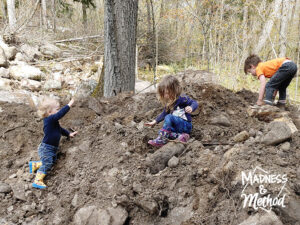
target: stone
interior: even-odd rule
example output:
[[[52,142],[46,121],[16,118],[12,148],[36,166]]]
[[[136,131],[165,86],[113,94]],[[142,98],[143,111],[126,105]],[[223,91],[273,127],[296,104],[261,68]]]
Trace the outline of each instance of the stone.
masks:
[[[215,125],[219,125],[227,127],[229,127],[231,124],[229,120],[226,116],[222,115],[219,115],[219,116],[212,118],[211,123],[211,124]]]
[[[137,93],[141,93],[152,92],[156,90],[156,89],[153,84],[152,86],[151,83],[147,81],[139,80],[137,79],[135,83],[135,92]]]
[[[225,152],[224,156],[223,156],[224,158],[229,160],[230,159],[235,155],[240,153],[239,152],[242,150],[238,147],[234,147]]]
[[[3,49],[2,48],[1,46],[0,49],[0,67],[7,67],[8,65],[8,63],[7,58]]]
[[[12,189],[11,188],[9,184],[4,183],[0,181],[0,193],[7,193],[11,192]]]
[[[48,43],[45,44],[39,47],[39,49],[42,54],[49,57],[53,58],[57,58],[61,56],[62,51],[56,46],[52,44]]]
[[[44,83],[43,88],[43,90],[49,91],[50,90],[60,90],[62,87],[62,82],[57,80],[48,80]]]
[[[136,205],[143,209],[145,211],[152,215],[154,215],[158,214],[158,205],[156,201],[152,200],[149,200],[139,199],[136,201]]]
[[[18,52],[15,57],[15,61],[19,62],[18,61],[24,62],[28,61],[26,59],[26,55],[25,57],[22,53]]]
[[[285,141],[290,138],[291,138],[292,134],[292,133],[289,127],[285,122],[278,121],[274,121],[270,123],[267,128],[270,131],[263,137],[261,142],[266,145],[275,145]]]
[[[4,78],[0,78],[0,90],[5,90],[10,91],[11,89],[11,85],[10,87],[11,80]]]
[[[25,190],[24,184],[19,182],[20,183],[15,183],[12,187],[14,197],[17,199],[21,200],[26,201]]]
[[[243,131],[239,133],[232,139],[236,142],[242,142],[246,140],[250,137],[249,133],[247,131]]]
[[[285,151],[289,151],[291,146],[290,147],[290,143],[288,142],[284,142],[280,147],[281,150]]]
[[[42,71],[38,68],[33,66],[27,65],[17,65],[15,66],[11,66],[9,69],[10,73],[10,77],[17,80],[21,80],[25,78],[39,81],[45,78],[45,74],[41,72]]]
[[[175,168],[179,163],[179,159],[175,156],[173,156],[168,162],[168,167],[173,168]]]
[[[293,122],[293,121],[290,117],[287,116],[283,117],[274,119],[274,121],[281,121],[286,123],[290,129],[292,133],[293,134],[297,132],[298,130],[294,123]]]
[[[3,49],[7,59],[9,60],[13,60],[15,58],[17,51],[16,47],[14,46],[8,46],[7,44],[0,40],[0,47],[2,47],[2,49]]]
[[[174,208],[169,212],[167,217],[162,219],[163,223],[160,224],[164,225],[177,225],[188,224],[188,222],[187,222],[194,214],[192,207],[193,206],[189,206],[185,207],[176,207]]]
[[[52,71],[63,71],[64,69],[64,68],[63,64],[59,63],[57,63],[53,66]]]
[[[272,211],[262,214],[258,213],[254,215],[248,217],[246,220],[239,224],[240,225],[252,225],[256,224],[263,225],[283,225],[283,224],[279,219],[276,214]]]
[[[78,205],[78,194],[76,193],[73,198],[71,204],[73,207],[77,207]]]
[[[300,200],[296,198],[291,198],[288,203],[286,207],[280,207],[281,214],[281,218],[285,218],[284,219],[291,222],[291,224],[293,224],[292,222],[299,222],[300,220]]]
[[[5,78],[10,78],[9,75],[9,70],[5,68],[1,67],[0,68],[0,77]]]
[[[265,105],[261,106],[252,106],[248,107],[247,112],[249,116],[258,118],[260,120],[265,121],[269,121],[277,117],[280,117],[280,109],[274,106],[268,105]]]
[[[250,137],[255,137],[256,135],[256,131],[252,128],[250,128],[249,133]]]
[[[103,210],[104,209],[99,209],[95,206],[88,206],[83,208],[82,208],[77,211],[74,216],[74,224],[76,225],[80,225],[84,224],[89,225],[123,225],[127,219],[128,215],[127,211],[121,207],[120,206],[116,208],[110,208]]]
[[[20,84],[21,88],[32,91],[37,91],[41,90],[41,82],[35,80],[23,79],[22,79]]]
[[[146,159],[146,164],[150,169],[150,173],[155,174],[164,169],[167,165],[169,160],[174,156],[179,155],[184,151],[185,147],[182,143],[168,142],[170,143],[168,143],[159,149],[154,153],[148,157]]]
[[[80,83],[80,84],[76,90],[74,96],[75,94],[75,97],[80,99],[81,98],[85,98],[92,94],[97,85],[97,81],[92,79],[91,80],[85,81]]]
[[[37,47],[34,47],[27,44],[23,44],[20,49],[21,53],[23,53],[26,57],[28,61],[35,61],[37,59],[41,58],[41,56],[42,56],[40,51],[39,51]],[[19,60],[22,61],[24,60]],[[17,59],[17,56],[16,57]]]

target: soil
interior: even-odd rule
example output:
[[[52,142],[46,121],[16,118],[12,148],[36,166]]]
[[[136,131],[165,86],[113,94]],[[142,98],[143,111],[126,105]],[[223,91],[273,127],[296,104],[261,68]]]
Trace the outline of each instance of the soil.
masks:
[[[76,137],[69,140],[62,138],[57,162],[45,180],[48,187],[44,191],[30,188],[34,177],[28,172],[28,161],[38,159],[37,148],[43,136],[42,122],[28,105],[0,102],[0,159],[0,181],[10,185],[14,191],[0,194],[0,224],[49,224],[73,224],[74,214],[82,207],[93,205],[103,208],[119,205],[125,208],[128,213],[126,225],[164,225],[171,224],[194,225],[205,224],[210,225],[239,224],[257,211],[250,207],[243,208],[241,171],[249,171],[258,166],[271,173],[288,175],[286,203],[293,201],[299,202],[299,184],[300,136],[297,131],[289,142],[291,146],[288,151],[281,149],[281,145],[273,146],[265,146],[256,141],[265,131],[266,123],[247,115],[247,107],[256,100],[257,95],[245,90],[235,93],[218,85],[185,83],[185,93],[199,102],[199,112],[193,116],[193,128],[190,140],[182,153],[178,156],[179,164],[172,168],[168,167],[156,174],[151,174],[145,162],[157,149],[147,144],[149,139],[155,138],[162,124],[157,125],[153,128],[143,127],[144,123],[153,119],[163,110],[154,93],[141,94],[134,96],[123,94],[108,100],[89,98],[79,101],[61,121],[62,127],[79,131]],[[283,224],[296,224],[294,217],[276,206],[274,211]],[[240,143],[233,143],[232,138],[242,131],[252,132],[253,139]],[[230,126],[212,125],[211,120],[221,114],[230,120]],[[269,190],[276,193],[278,186],[273,185]],[[16,187],[21,187],[18,197]]]

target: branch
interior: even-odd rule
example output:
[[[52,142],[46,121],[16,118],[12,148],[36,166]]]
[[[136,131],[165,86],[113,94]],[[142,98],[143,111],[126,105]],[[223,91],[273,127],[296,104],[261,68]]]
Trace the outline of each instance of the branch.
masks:
[[[78,41],[86,39],[90,39],[94,38],[103,37],[103,35],[92,35],[94,36],[81,37],[77,38],[73,38],[61,40],[54,41],[54,43],[60,43],[65,42]]]

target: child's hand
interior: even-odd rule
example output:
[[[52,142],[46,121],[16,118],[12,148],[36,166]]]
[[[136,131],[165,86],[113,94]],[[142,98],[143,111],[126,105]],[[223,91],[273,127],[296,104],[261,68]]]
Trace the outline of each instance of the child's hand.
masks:
[[[193,113],[191,112],[193,111],[191,106],[187,106],[186,108],[185,106],[185,112],[189,113]]]
[[[156,124],[156,120],[152,120],[154,121],[146,123],[143,125],[152,127]]]
[[[259,106],[266,104],[261,100],[257,100],[256,104]]]
[[[77,136],[75,135],[79,132],[77,131],[71,133],[70,132],[69,137],[73,138],[75,136]]]
[[[68,104],[70,108],[72,106],[74,102],[74,98],[72,98]]]

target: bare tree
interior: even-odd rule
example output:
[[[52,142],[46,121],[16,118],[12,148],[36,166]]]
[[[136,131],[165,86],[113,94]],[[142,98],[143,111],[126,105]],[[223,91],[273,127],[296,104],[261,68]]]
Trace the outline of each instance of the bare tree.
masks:
[[[127,91],[134,91],[135,85],[135,65],[136,43],[137,20],[138,4],[138,0],[105,0],[105,56],[104,91],[104,96],[107,97],[115,96],[119,93]]]
[[[53,25],[53,31],[56,32],[56,0],[51,0],[52,2],[52,15],[53,23],[52,21]]]
[[[7,0],[7,8],[9,24],[9,28],[11,33],[14,33],[16,29],[16,22],[15,5],[15,0]]]
[[[282,0],[275,0],[274,3],[274,8],[272,13],[271,13],[270,17],[265,24],[261,33],[258,43],[255,48],[254,52],[258,54],[264,45],[267,39],[268,39],[272,29],[274,22],[275,18],[277,15],[281,5]]]
[[[42,16],[42,24],[45,29],[47,28],[47,7],[46,0],[41,0]]]
[[[284,57],[286,54],[286,48],[287,40],[286,42],[287,36],[287,32],[288,20],[289,10],[290,8],[289,1],[283,1],[282,5],[282,9],[281,18],[279,42],[280,42],[280,50],[279,55],[280,57]]]

